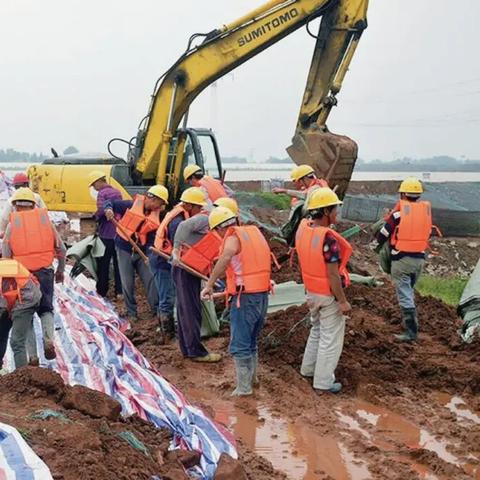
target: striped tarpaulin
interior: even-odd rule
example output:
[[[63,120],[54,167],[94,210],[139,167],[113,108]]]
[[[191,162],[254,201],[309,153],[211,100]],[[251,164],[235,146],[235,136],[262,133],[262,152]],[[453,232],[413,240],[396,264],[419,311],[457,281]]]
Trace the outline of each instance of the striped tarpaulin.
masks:
[[[44,463],[33,451],[28,445],[16,429],[0,422],[0,480],[53,480],[48,468]]]
[[[207,417],[202,410],[190,404],[183,394],[157,372],[123,333],[128,327],[127,322],[117,316],[112,306],[95,293],[93,283],[81,275],[75,281],[67,277],[64,285],[55,287],[55,340],[57,359],[51,362],[45,360],[39,347],[41,365],[55,369],[69,385],[80,384],[107,394],[122,404],[122,414],[126,416],[135,414],[159,427],[167,427],[175,435],[172,447],[198,450],[201,454],[201,465],[190,472],[194,476],[205,480],[213,478],[220,455],[224,452],[237,459],[235,440],[230,432]],[[37,318],[36,331],[40,330]]]

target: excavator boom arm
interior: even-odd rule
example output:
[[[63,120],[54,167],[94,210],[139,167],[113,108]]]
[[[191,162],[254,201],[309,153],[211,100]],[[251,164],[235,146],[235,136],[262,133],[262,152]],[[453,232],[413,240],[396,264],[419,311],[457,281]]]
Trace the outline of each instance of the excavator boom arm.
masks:
[[[265,4],[234,22],[208,34],[202,44],[186,52],[167,72],[154,96],[148,118],[148,122],[139,157],[136,161],[136,169],[144,179],[155,179],[159,183],[165,183],[168,156],[172,139],[182,118],[195,98],[208,86],[218,79],[286,36],[320,16],[324,15],[308,79],[297,129],[297,135],[314,123],[324,123],[332,105],[328,105],[329,93],[334,95],[338,92],[360,34],[366,24],[365,18],[368,0],[271,0]]]

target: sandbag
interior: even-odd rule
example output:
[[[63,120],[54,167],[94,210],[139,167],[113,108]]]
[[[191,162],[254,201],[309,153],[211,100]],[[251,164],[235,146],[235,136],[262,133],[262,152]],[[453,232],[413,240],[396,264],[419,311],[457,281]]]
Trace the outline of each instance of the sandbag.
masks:
[[[463,324],[460,332],[459,332],[464,342],[471,343],[476,336],[480,338],[480,260],[471,275],[469,280],[466,285],[462,294],[457,310],[457,312],[463,320]]]
[[[202,301],[202,312],[201,335],[202,338],[206,337],[210,337],[218,334],[220,329],[220,323],[217,316],[214,303],[211,299],[206,301]]]
[[[383,244],[379,250],[379,263],[381,268],[385,273],[390,274],[391,272],[391,266],[392,262],[391,257],[391,247],[388,241]]]
[[[97,280],[97,258],[103,257],[105,253],[105,246],[101,240],[97,235],[89,235],[82,240],[74,244],[67,250],[66,257],[75,261],[74,265],[70,272],[70,277],[75,278],[86,270],[90,273],[95,280]]]
[[[287,242],[288,246],[293,247],[295,243],[296,232],[301,221],[304,217],[304,213],[303,209],[305,201],[299,200],[296,204],[291,210],[288,221],[281,227],[281,232],[282,236]]]

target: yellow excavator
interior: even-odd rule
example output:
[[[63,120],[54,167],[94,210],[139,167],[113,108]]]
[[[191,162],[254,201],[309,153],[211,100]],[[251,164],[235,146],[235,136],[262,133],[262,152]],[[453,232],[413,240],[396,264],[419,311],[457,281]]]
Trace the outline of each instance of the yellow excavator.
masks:
[[[28,172],[32,187],[42,196],[49,209],[76,212],[92,212],[96,210],[95,201],[89,190],[88,173],[93,170],[103,170],[109,182],[121,190],[125,199],[156,183],[165,184],[175,199],[183,187],[182,171],[185,165],[196,163],[211,176],[223,178],[223,170],[217,142],[212,130],[188,128],[188,113],[191,103],[206,87],[269,47],[303,26],[315,40],[315,47],[295,133],[288,153],[295,163],[311,165],[319,177],[327,179],[330,185],[337,186],[337,192],[342,196],[347,188],[357,156],[357,144],[348,137],[334,134],[328,131],[326,121],[332,108],[337,105],[337,97],[361,36],[367,25],[366,15],[369,0],[271,0],[236,21],[205,34],[195,34],[190,37],[187,49],[173,65],[157,80],[148,113],[140,124],[137,136],[125,141],[129,147],[128,159],[124,160],[112,154],[105,156],[54,156],[41,164],[31,166]],[[318,32],[311,32],[311,22],[322,16]]]

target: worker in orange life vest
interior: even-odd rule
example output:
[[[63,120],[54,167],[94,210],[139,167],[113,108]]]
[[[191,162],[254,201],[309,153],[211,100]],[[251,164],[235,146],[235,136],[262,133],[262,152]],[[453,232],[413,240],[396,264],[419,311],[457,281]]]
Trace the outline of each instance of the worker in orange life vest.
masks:
[[[164,341],[175,337],[175,331],[174,312],[175,294],[171,263],[163,257],[155,255],[150,255],[150,265],[155,281],[159,298],[159,326]],[[158,250],[169,256],[173,254],[174,237],[180,223],[189,218],[202,209],[205,201],[203,192],[192,193],[191,189],[187,189],[181,196],[180,201],[172,210],[165,214],[156,233],[154,247]],[[196,200],[200,201],[199,205],[194,204]]]
[[[121,217],[118,222],[117,233],[115,244],[122,286],[122,291],[129,321],[134,322],[138,320],[137,304],[135,297],[135,272],[139,276],[143,284],[152,315],[158,315],[158,295],[152,272],[141,257],[133,249],[129,240],[134,240],[147,256],[154,243],[156,232],[160,225],[160,216],[168,203],[169,192],[163,185],[156,185],[149,188],[144,195],[136,195],[134,200],[107,200],[104,205],[104,216],[110,221],[116,217]]]
[[[202,298],[208,299],[212,297],[215,282],[226,273],[227,281],[227,292],[231,298],[230,313],[231,336],[229,350],[234,359],[236,371],[236,387],[232,395],[252,395],[252,388],[255,381],[258,362],[258,338],[264,323],[268,305],[268,294],[271,288],[271,253],[267,242],[258,228],[252,225],[239,226],[236,214],[224,207],[217,207],[209,214],[209,227],[224,239],[219,258],[207,283],[201,293]]]
[[[183,172],[184,180],[191,186],[200,188],[204,191],[207,198],[207,209],[210,210],[214,202],[221,197],[230,197],[234,193],[224,184],[221,181],[204,174],[203,170],[197,165],[192,164],[185,167]]]
[[[204,210],[206,203],[205,194],[200,188],[192,187],[185,190],[180,198],[190,217],[179,224],[174,237],[172,257],[173,270],[172,271],[177,299],[178,338],[181,351],[185,357],[197,362],[214,363],[221,360],[221,355],[214,353],[209,353],[201,341],[202,306],[200,298],[201,282],[200,278],[186,271],[179,266],[178,260],[204,275],[208,275],[220,248],[222,240],[208,230],[208,213]]]
[[[53,305],[54,283],[62,283],[64,278],[66,248],[57,231],[49,219],[47,209],[36,208],[35,197],[32,191],[27,188],[19,188],[11,199],[14,210],[10,217],[10,221],[5,232],[4,241],[2,247],[2,258],[12,258],[18,261],[38,279],[42,295],[41,301],[37,311],[42,325],[45,359],[50,360],[56,358],[54,343],[54,324]],[[53,266],[54,258],[59,262],[55,274]],[[32,356],[33,344],[28,349]],[[30,358],[32,364],[34,359]]]
[[[323,179],[318,179],[315,174],[314,170],[310,165],[303,165],[295,166],[290,173],[291,181],[295,183],[296,191],[278,187],[273,188],[271,192],[278,194],[282,193],[289,195],[292,199],[291,206],[294,207],[299,200],[305,200],[305,206],[308,202],[308,198],[314,190],[320,187],[328,187],[327,181]]]
[[[314,191],[309,199],[307,206],[310,219],[303,219],[296,233],[295,246],[298,256],[303,280],[307,294],[307,303],[310,309],[311,323],[310,333],[306,346],[301,367],[301,374],[306,377],[313,377],[313,386],[316,391],[338,393],[342,387],[341,383],[335,381],[335,370],[342,352],[345,327],[345,314],[352,310],[343,290],[349,283],[347,264],[353,250],[348,242],[330,227],[337,220],[337,208],[341,203],[336,194],[328,188],[321,187]]]
[[[42,295],[37,280],[25,267],[16,260],[6,259],[0,259],[0,369],[3,365],[3,359],[6,351],[9,333],[12,328],[10,343],[13,351],[16,369],[28,364],[26,346],[27,334],[31,329],[34,314],[39,304]]]
[[[389,241],[391,249],[391,274],[400,306],[405,330],[404,334],[396,335],[397,340],[410,342],[416,340],[418,331],[418,324],[414,292],[414,287],[421,274],[425,259],[425,253],[432,230],[432,223],[431,206],[429,202],[419,200],[423,192],[423,185],[418,179],[411,177],[404,180],[399,187],[400,200],[386,219],[386,223],[377,234],[377,241],[380,246]]]

